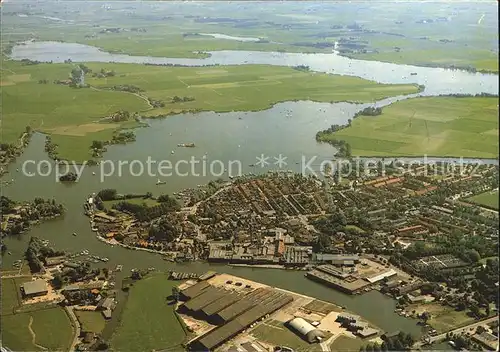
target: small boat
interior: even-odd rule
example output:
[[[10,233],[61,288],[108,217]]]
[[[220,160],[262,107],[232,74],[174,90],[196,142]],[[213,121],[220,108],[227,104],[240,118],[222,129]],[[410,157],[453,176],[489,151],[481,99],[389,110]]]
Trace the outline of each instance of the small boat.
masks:
[[[411,75],[413,76],[418,74],[416,72],[412,72]]]
[[[176,153],[172,150],[171,153],[172,154]]]
[[[167,183],[165,181],[161,181],[159,178],[156,183],[156,185],[162,185]]]
[[[76,236],[77,236],[77,234],[75,232],[71,235]]]
[[[254,167],[256,165],[253,164],[249,164],[249,167]]]
[[[6,254],[11,255],[12,255],[12,253],[10,251]]]
[[[96,173],[94,172],[92,172],[92,175],[96,175]]]

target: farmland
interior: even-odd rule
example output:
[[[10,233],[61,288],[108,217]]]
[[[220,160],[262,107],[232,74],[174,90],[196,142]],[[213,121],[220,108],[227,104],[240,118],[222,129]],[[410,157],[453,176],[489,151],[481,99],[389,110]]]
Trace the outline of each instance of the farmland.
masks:
[[[5,6],[2,28],[5,41],[30,39],[35,28],[38,40],[59,40],[94,45],[109,51],[140,55],[175,57],[205,57],[207,51],[222,50],[247,50],[301,52],[331,52],[335,42],[340,42],[340,52],[348,56],[368,60],[388,61],[398,63],[424,65],[470,67],[481,70],[498,71],[498,37],[496,21],[498,10],[493,2],[482,2],[473,6],[462,5],[407,3],[369,5],[326,3],[308,5],[293,3],[270,3],[265,6],[250,6],[238,3],[212,4],[208,6],[186,3],[172,5],[167,3],[155,4],[153,12],[149,5],[129,7],[113,3],[113,11],[103,11],[98,3],[73,12],[71,5],[55,6],[45,3],[33,5],[33,9],[48,16],[58,17],[63,10],[64,19],[77,22],[77,26],[64,26],[64,22],[48,21],[41,18],[19,18],[11,14],[23,11],[23,6],[10,3]],[[223,33],[226,37],[214,38],[201,33]],[[110,26],[119,29],[114,31],[104,30]],[[258,41],[237,39],[253,37]],[[351,30],[356,30],[356,36],[351,38]],[[230,17],[221,17],[220,13],[228,13]],[[142,27],[148,30],[137,30]]]
[[[167,276],[162,274],[152,276],[147,277],[135,283],[130,291],[126,306],[120,323],[110,341],[113,349],[117,350],[140,351],[147,350],[173,348],[180,345],[184,340],[186,336],[182,327],[174,314],[174,306],[168,304],[166,297],[169,296],[173,287],[179,283],[167,280]]]
[[[31,310],[25,308],[22,313],[17,313],[13,311],[20,305],[18,290],[22,282],[29,281],[31,278],[17,278],[15,279],[2,279],[2,341],[4,345],[14,350],[32,350],[39,349],[41,346],[50,350],[64,350],[68,348],[72,334],[72,330],[68,316],[61,307]]]
[[[117,73],[113,77],[101,78],[86,77],[86,82],[92,88],[73,88],[52,82],[67,79],[74,66],[67,64],[50,64],[26,65],[16,62],[6,62],[1,75],[2,83],[3,113],[2,129],[4,142],[14,143],[25,130],[27,126],[50,135],[61,158],[78,161],[88,160],[91,156],[89,147],[94,140],[109,141],[117,130],[133,127],[130,121],[111,122],[105,118],[120,110],[147,116],[167,115],[188,111],[208,110],[217,112],[259,110],[266,109],[280,101],[295,100],[311,100],[325,102],[350,100],[364,102],[369,102],[390,96],[417,92],[417,87],[413,85],[384,85],[358,78],[297,71],[292,68],[261,65],[187,68],[183,67],[159,67],[131,64],[88,64],[95,73],[103,69]],[[109,89],[121,85],[130,85],[140,88],[142,92],[137,94]],[[163,107],[151,108],[147,98],[163,102]],[[174,101],[173,96],[188,97],[187,101]],[[46,84],[39,84],[45,79]]]
[[[352,126],[322,137],[322,141],[337,139],[344,140],[350,144],[353,155],[364,156],[425,156],[496,158],[498,154],[498,98],[480,97],[461,98],[449,97],[428,97],[405,100],[384,108],[380,116],[360,116],[352,121]]]
[[[498,210],[499,208],[498,190],[495,191],[487,192],[480,194],[479,194],[468,199],[468,201],[489,208]]]
[[[105,322],[104,318],[100,312],[94,311],[75,311],[75,314],[82,327],[82,330],[88,332],[101,333],[105,326]]]

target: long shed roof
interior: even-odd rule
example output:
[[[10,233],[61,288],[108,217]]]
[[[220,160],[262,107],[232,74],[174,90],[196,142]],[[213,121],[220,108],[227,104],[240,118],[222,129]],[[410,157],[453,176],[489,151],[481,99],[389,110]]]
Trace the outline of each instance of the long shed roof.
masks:
[[[222,296],[222,297],[204,307],[201,311],[208,316],[210,316],[216,313],[238,301],[242,298],[242,296],[236,293],[230,293],[230,294]]]
[[[204,290],[210,286],[211,285],[207,282],[205,281],[201,281],[181,291],[182,294],[189,299],[191,299],[201,294]]]
[[[184,304],[185,308],[186,308],[192,311],[198,311],[207,305],[222,297],[225,293],[224,290],[221,290],[214,287],[211,287],[206,289],[203,293],[189,301]]]
[[[262,304],[257,305],[238,316],[226,324],[212,330],[197,340],[196,342],[208,350],[212,350],[240,332],[262,317],[275,311],[293,300],[293,299],[290,295],[278,293],[278,295],[272,295],[272,298],[267,300]]]
[[[272,294],[272,291],[265,289],[258,289],[245,296],[239,301],[223,309],[217,313],[217,316],[225,321],[228,321],[256,305],[258,302]]]

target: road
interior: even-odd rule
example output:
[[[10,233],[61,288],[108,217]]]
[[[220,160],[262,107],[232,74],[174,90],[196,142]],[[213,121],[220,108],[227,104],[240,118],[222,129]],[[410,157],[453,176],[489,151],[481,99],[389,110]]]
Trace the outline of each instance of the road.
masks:
[[[496,315],[496,316],[482,320],[460,328],[458,328],[442,334],[430,337],[431,338],[425,341],[427,342],[420,341],[416,342],[413,347],[416,348],[421,347],[425,344],[431,343],[445,339],[447,334],[450,333],[455,334],[460,333],[464,333],[468,330],[477,328],[479,326],[488,324],[497,320],[498,320],[498,315]]]
[[[75,349],[76,344],[78,343],[78,339],[81,333],[81,329],[80,324],[75,314],[74,315],[73,307],[70,307],[66,306],[65,308],[75,328],[75,334],[72,341],[69,351],[74,351]]]

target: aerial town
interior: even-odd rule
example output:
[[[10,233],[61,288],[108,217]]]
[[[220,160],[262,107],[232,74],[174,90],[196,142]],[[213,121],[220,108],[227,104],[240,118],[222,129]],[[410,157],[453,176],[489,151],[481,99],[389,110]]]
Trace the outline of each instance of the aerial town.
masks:
[[[28,351],[271,352],[499,351],[499,251],[500,221],[498,1],[304,1],[122,1],[0,0],[0,137],[0,352]]]

